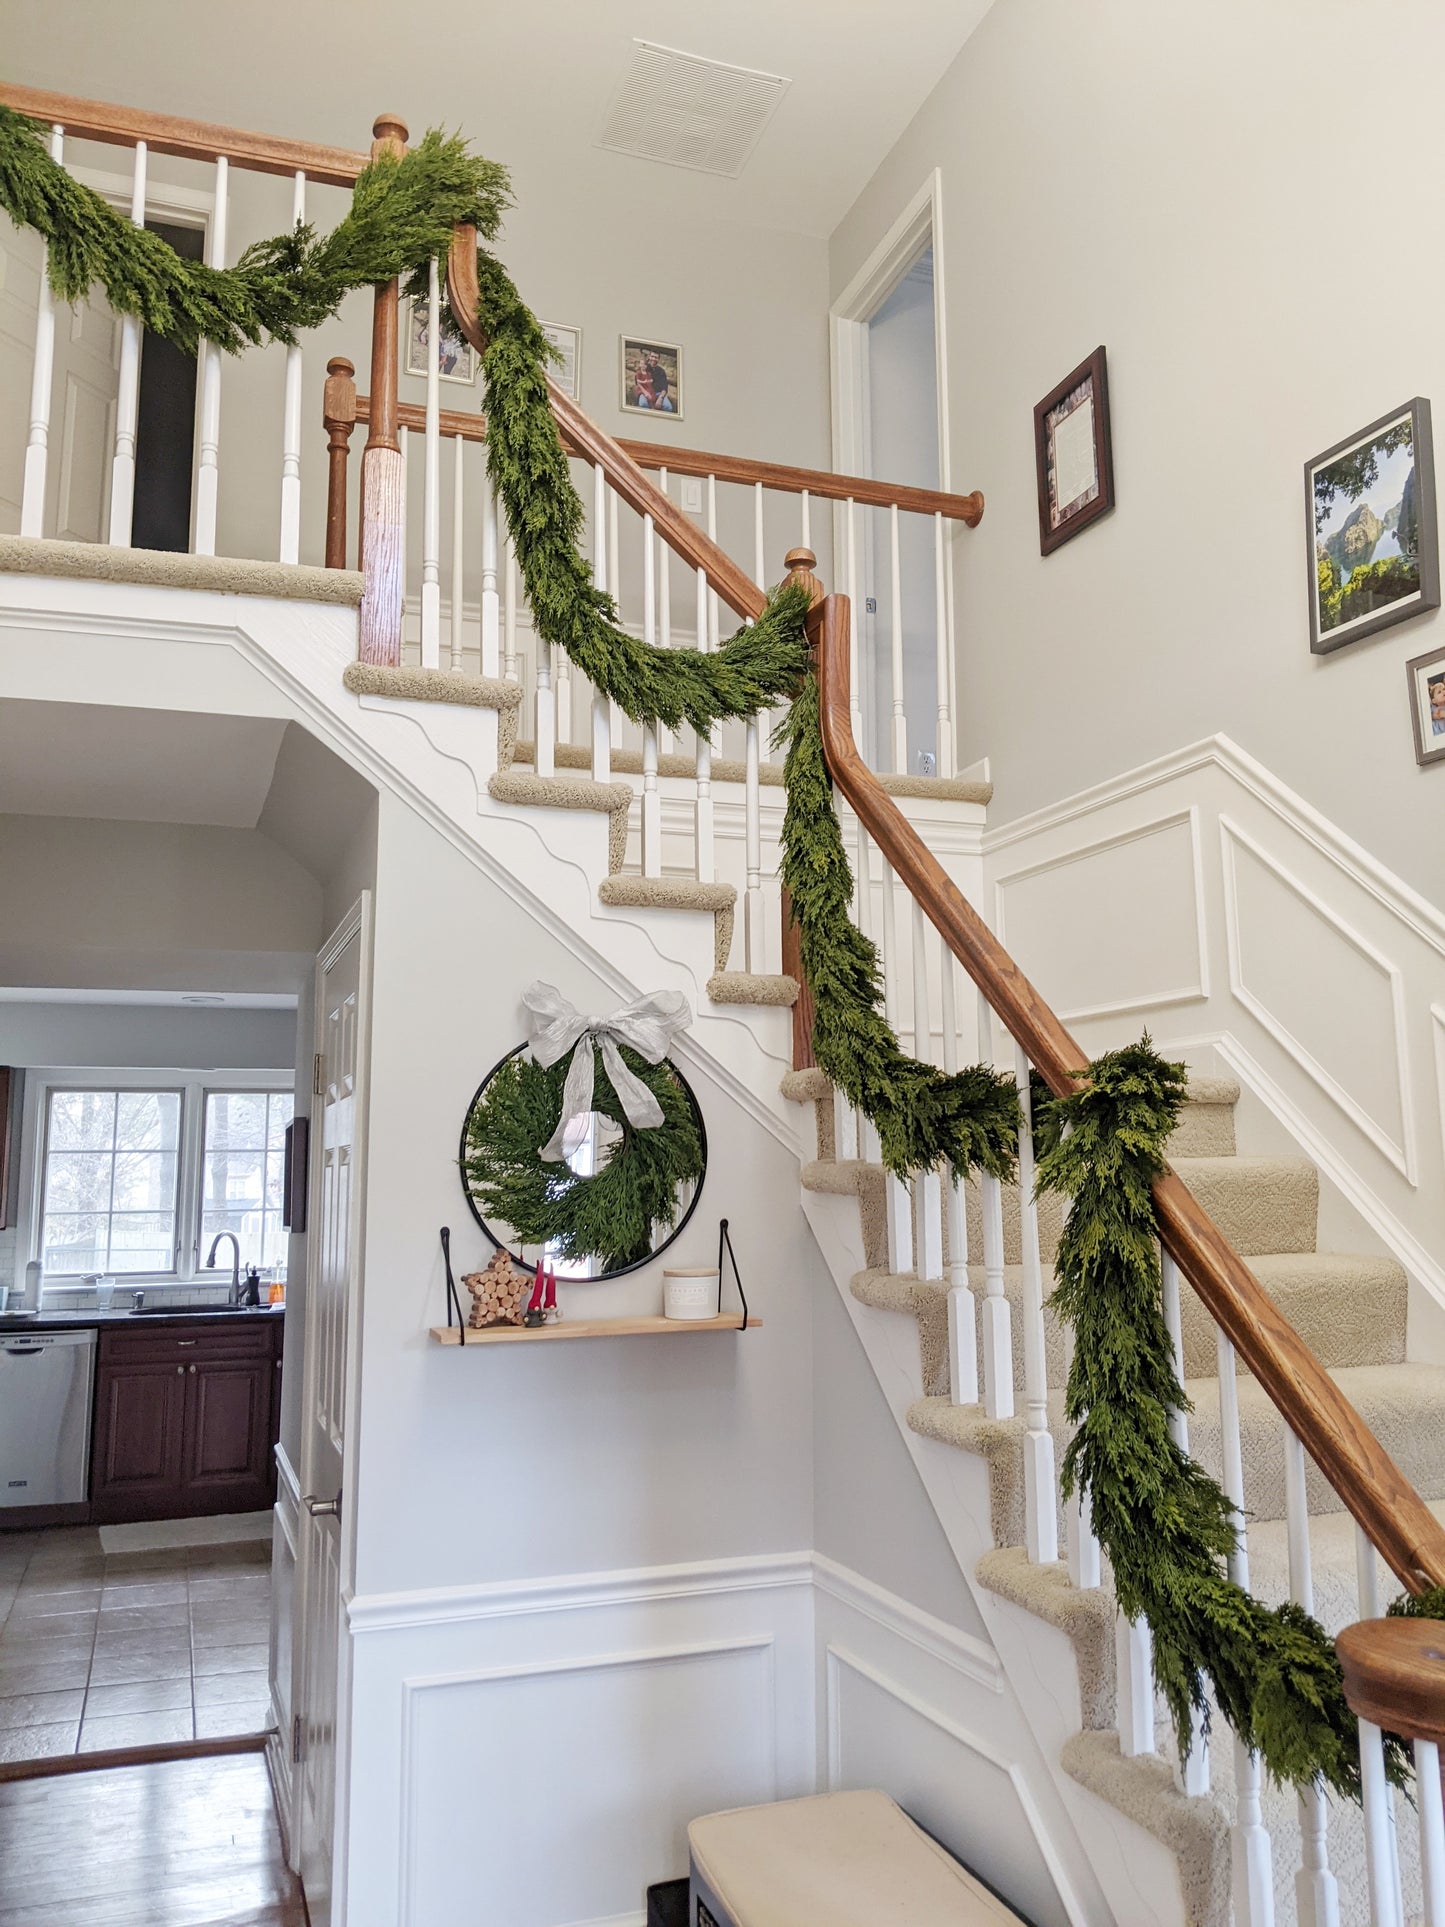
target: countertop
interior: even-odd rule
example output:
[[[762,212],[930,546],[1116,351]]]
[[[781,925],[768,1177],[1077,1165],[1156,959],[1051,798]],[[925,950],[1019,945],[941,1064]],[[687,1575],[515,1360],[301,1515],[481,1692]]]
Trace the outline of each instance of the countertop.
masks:
[[[224,1312],[188,1313],[183,1306],[139,1315],[127,1307],[101,1311],[94,1308],[70,1311],[48,1310],[31,1315],[8,1312],[0,1315],[0,1335],[21,1334],[38,1330],[108,1328],[119,1325],[140,1328],[173,1324],[202,1325],[224,1325],[235,1318],[248,1320],[284,1316],[285,1306],[281,1305],[229,1308]]]

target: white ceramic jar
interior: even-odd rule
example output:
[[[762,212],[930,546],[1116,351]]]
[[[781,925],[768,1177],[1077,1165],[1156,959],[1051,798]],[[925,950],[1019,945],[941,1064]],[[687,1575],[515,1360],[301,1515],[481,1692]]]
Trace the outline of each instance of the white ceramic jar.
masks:
[[[666,1318],[678,1320],[707,1320],[717,1316],[719,1276],[718,1267],[664,1269],[664,1314]]]

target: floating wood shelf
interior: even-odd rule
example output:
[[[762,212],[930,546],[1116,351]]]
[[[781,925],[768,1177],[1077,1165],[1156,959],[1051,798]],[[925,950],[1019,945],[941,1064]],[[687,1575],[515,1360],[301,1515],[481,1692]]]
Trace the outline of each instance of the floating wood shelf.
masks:
[[[569,1339],[630,1337],[657,1334],[681,1335],[691,1333],[743,1330],[743,1314],[731,1312],[704,1320],[678,1320],[659,1316],[571,1319],[535,1327],[495,1326],[466,1332],[466,1348],[476,1345],[563,1341]],[[462,1343],[457,1327],[431,1327],[430,1336],[438,1344],[456,1347]],[[762,1319],[749,1315],[746,1329],[761,1327]]]

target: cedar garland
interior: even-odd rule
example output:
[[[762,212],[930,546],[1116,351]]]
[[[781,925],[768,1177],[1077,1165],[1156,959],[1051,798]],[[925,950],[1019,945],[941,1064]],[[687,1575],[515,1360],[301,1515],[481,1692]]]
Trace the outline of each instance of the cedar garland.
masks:
[[[1208,1686],[1232,1730],[1259,1755],[1272,1779],[1304,1790],[1320,1778],[1339,1794],[1360,1797],[1357,1723],[1347,1704],[1333,1643],[1318,1622],[1292,1602],[1270,1610],[1228,1579],[1224,1566],[1235,1539],[1235,1513],[1222,1488],[1173,1442],[1170,1415],[1189,1410],[1163,1317],[1152,1180],[1165,1169],[1164,1147],[1187,1089],[1184,1067],[1159,1058],[1146,1036],[1141,1043],[1098,1058],[1080,1090],[1052,1104],[1044,1123],[1036,1189],[1061,1192],[1072,1200],[1056,1258],[1054,1307],[1073,1324],[1076,1340],[1066,1395],[1066,1417],[1077,1429],[1063,1460],[1064,1489],[1088,1492],[1093,1526],[1111,1563],[1120,1611],[1150,1624],[1155,1681],[1170,1709],[1182,1756],[1190,1749],[1192,1712],[1209,1716]],[[1392,1741],[1388,1761],[1393,1778],[1403,1777],[1404,1749]]]

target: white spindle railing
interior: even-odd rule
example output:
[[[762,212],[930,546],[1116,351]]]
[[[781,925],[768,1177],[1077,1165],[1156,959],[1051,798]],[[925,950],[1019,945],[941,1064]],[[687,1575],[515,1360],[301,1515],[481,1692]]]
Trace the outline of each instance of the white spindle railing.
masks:
[[[278,555],[282,563],[297,563],[300,558],[301,528],[303,420],[302,413],[304,351],[299,341],[286,348],[283,408],[283,436]],[[299,170],[294,177],[291,222],[293,230],[305,220],[306,198],[306,174]]]
[[[1179,1270],[1177,1264],[1167,1251],[1161,1251],[1161,1296],[1165,1323],[1169,1334],[1176,1378],[1182,1387],[1185,1374]],[[1202,1712],[1197,1708],[1192,1719],[1190,1745],[1181,1767],[1185,1792],[1193,1796],[1203,1795],[1209,1788],[1209,1759]],[[1188,1415],[1182,1408],[1171,1412],[1169,1422],[1170,1437],[1181,1452],[1188,1452]]]
[[[615,497],[600,466],[594,470],[594,578],[598,587],[616,594],[617,570],[616,544],[611,538],[617,527]],[[594,691],[591,706],[591,771],[594,781],[607,782],[611,776],[611,723],[610,702],[602,693]]]
[[[29,416],[23,474],[20,534],[36,538],[44,533],[48,460],[50,405],[53,380],[55,332],[55,305],[47,274],[42,267],[39,280]],[[63,160],[64,130],[57,124],[50,129],[49,154],[57,164]]]
[[[501,607],[499,587],[499,548],[496,498],[488,480],[484,482],[482,492],[482,531],[481,554],[482,585],[481,602],[481,672],[484,677],[497,678],[501,670]]]
[[[1301,1844],[1301,1865],[1296,1874],[1296,1905],[1299,1927],[1339,1927],[1338,1885],[1329,1867],[1327,1802],[1323,1787],[1318,1784],[1298,1797]],[[1286,1424],[1283,1434],[1290,1597],[1308,1613],[1314,1614],[1314,1602],[1305,1455],[1301,1441]]]
[[[1005,1291],[1005,1257],[1002,1182],[986,1172],[979,1175],[985,1292],[981,1313],[980,1339],[985,1411],[990,1419],[1011,1418],[1015,1412],[1014,1396],[1011,1310]],[[985,1064],[992,1061],[993,1012],[981,992],[979,996],[979,1060]]]
[[[649,877],[659,877],[662,872],[662,826],[659,784],[659,732],[656,724],[647,724],[643,732],[643,789],[641,809],[642,873]],[[649,647],[657,644],[657,590],[656,571],[657,555],[653,518],[648,514],[642,518],[644,589],[643,637]]]
[[[115,546],[130,546],[131,539],[136,469],[136,455],[142,327],[138,316],[126,315],[121,319],[121,343],[108,520],[108,541]],[[144,227],[146,204],[147,148],[145,142],[137,142],[134,149],[130,217],[135,226]]]
[[[1405,1927],[1400,1878],[1394,1795],[1387,1778],[1382,1731],[1378,1725],[1362,1717],[1358,1720],[1367,1872],[1371,1927]],[[1358,1613],[1362,1620],[1379,1618],[1382,1612],[1376,1550],[1361,1526],[1355,1532]]]
[[[429,265],[426,319],[427,363],[425,382],[425,400],[420,627],[421,662],[424,667],[438,668],[440,659],[440,300],[438,265],[434,259]]]
[[[199,357],[199,430],[194,509],[193,549],[196,554],[215,555],[219,506],[219,470],[221,387],[221,351],[213,342],[202,341]],[[215,162],[214,204],[207,235],[206,261],[214,269],[224,269],[229,207],[229,162],[223,154]]]
[[[1026,1545],[1031,1562],[1052,1564],[1058,1557],[1057,1512],[1059,1498],[1053,1437],[1049,1424],[1043,1277],[1037,1203],[1034,1196],[1033,1128],[1029,1061],[1021,1046],[1016,1046],[1015,1073],[1022,1115],[1018,1144],[1018,1182],[1021,1214],[1024,1381],[1027,1430],[1025,1448]]]
[[[455,673],[464,669],[465,563],[466,532],[465,515],[465,442],[461,435],[454,436],[452,493],[451,574],[449,620],[449,667]]]

